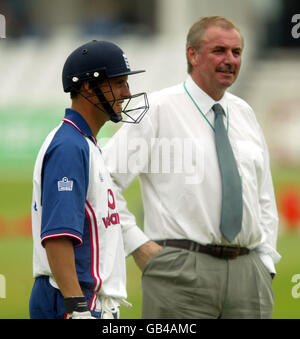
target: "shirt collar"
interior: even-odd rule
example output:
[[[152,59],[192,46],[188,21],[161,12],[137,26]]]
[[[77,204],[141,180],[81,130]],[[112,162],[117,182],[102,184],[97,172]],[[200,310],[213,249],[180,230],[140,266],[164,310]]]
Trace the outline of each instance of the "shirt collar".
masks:
[[[211,110],[213,105],[217,103],[221,105],[225,113],[226,116],[227,113],[227,95],[226,91],[222,98],[218,101],[216,101],[213,99],[196,84],[190,75],[189,75],[185,83],[186,87],[190,94],[201,110],[205,116]]]
[[[84,134],[89,137],[93,137],[93,134],[88,124],[81,114],[80,114],[76,111],[69,108],[67,108],[65,112],[65,119],[71,120],[74,125]]]

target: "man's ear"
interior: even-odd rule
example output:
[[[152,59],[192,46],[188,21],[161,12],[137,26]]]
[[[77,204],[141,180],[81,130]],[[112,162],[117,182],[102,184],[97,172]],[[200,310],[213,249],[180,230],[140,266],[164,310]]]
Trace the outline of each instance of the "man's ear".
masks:
[[[88,92],[89,94],[93,94],[93,92],[91,88],[90,83],[87,81],[85,81],[82,85],[81,90],[85,92]]]
[[[94,86],[96,86],[92,84],[88,81],[84,81],[81,87],[81,92],[82,92],[84,97],[88,98],[88,102],[89,101],[93,103],[96,103],[98,99],[97,100],[96,94],[94,90]]]
[[[199,53],[197,49],[191,46],[188,46],[186,51],[187,57],[190,63],[193,67],[196,67],[198,65],[199,61]]]

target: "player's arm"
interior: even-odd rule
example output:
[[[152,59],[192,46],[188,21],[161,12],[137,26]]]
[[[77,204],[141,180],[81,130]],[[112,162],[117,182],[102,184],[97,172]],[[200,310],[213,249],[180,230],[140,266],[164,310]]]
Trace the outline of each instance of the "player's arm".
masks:
[[[83,296],[83,295],[78,279],[76,271],[75,263],[74,248],[73,243],[71,239],[67,237],[56,237],[45,240],[45,247],[51,271],[59,288],[61,292],[65,298],[70,297],[79,296]]]
[[[44,244],[48,259],[51,271],[60,290],[64,297],[65,305],[68,318],[77,319],[89,319],[93,318],[90,313],[88,305],[79,283],[76,271],[74,249],[73,241],[67,237],[53,237],[55,238],[50,238],[44,241]]]
[[[66,312],[74,318],[85,318],[91,316],[87,302],[80,287],[79,281],[76,270],[74,246],[81,246],[85,219],[84,206],[87,193],[89,166],[89,146],[85,139],[82,139],[82,143],[76,142],[62,142],[54,138],[46,151],[44,158],[42,172],[42,184],[41,201],[43,208],[41,228],[41,243],[45,248],[51,272],[64,298],[66,308]],[[72,184],[68,190],[61,190],[59,185],[63,177]]]

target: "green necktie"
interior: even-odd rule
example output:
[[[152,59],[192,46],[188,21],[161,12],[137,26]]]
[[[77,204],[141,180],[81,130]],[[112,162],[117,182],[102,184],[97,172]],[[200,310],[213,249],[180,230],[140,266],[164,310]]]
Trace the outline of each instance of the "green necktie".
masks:
[[[224,110],[220,104],[215,104],[212,108],[215,114],[215,134],[216,146],[222,182],[222,203],[221,216],[220,229],[224,237],[231,243],[241,230],[243,209],[241,179],[237,167],[233,152],[224,126],[223,119]]]

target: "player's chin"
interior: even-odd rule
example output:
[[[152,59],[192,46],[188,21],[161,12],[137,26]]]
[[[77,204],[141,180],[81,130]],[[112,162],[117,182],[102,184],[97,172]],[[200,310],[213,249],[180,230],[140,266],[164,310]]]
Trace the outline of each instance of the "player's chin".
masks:
[[[115,113],[120,114],[121,114],[123,108],[121,103],[117,103],[119,104],[115,104],[113,107],[113,108],[115,112]]]

